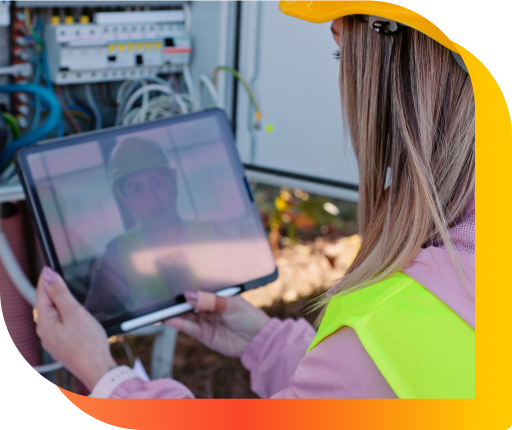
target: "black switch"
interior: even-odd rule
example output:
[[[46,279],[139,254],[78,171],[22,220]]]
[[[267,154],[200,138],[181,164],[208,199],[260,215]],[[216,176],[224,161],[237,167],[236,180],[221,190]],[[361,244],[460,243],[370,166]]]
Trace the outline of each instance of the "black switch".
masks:
[[[142,65],[143,63],[143,58],[142,54],[137,54],[136,57],[136,64],[138,65]]]
[[[108,56],[108,61],[111,62],[115,62],[116,60],[116,55],[110,55],[112,56]]]
[[[165,48],[166,47],[175,47],[174,40],[173,38],[166,38],[164,41]]]

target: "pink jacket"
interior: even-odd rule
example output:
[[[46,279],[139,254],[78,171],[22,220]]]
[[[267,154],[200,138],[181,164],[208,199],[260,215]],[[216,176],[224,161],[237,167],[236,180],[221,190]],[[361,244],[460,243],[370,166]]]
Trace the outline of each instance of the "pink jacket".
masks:
[[[304,319],[281,321],[274,318],[269,321],[254,338],[241,357],[242,364],[251,372],[251,389],[262,398],[397,398],[394,393],[360,342],[354,330],[347,327],[343,327],[320,343],[306,356],[306,351],[316,332]],[[474,287],[475,283],[475,209],[473,200],[463,220],[450,231],[462,268],[470,280],[471,290],[462,282],[442,244],[422,249],[403,272],[416,280],[446,304],[474,329],[475,321]],[[92,397],[107,398],[194,398],[187,387],[172,379],[164,379],[146,382],[140,378],[128,367],[120,366],[107,373],[98,383],[91,394]]]

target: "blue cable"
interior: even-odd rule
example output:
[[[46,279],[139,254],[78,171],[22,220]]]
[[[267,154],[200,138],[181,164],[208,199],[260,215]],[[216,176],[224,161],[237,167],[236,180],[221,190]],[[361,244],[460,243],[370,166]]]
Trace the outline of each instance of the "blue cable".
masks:
[[[32,132],[38,125],[40,121],[42,108],[40,99],[37,95],[35,98],[36,103],[36,107],[31,127]],[[41,62],[39,58],[35,57],[36,63],[36,70],[34,76],[33,83],[39,85],[40,83],[42,72]]]
[[[49,70],[46,53],[45,53],[44,48],[39,57],[32,57],[31,60],[36,60],[36,69],[33,82],[39,84],[44,71],[46,85],[49,90],[53,92],[53,87],[51,82]],[[41,113],[42,109],[40,97],[36,96],[35,98],[36,102],[36,108],[31,127],[31,131],[35,130],[40,121]],[[64,134],[64,130],[62,114],[57,127],[57,136],[61,138]],[[41,32],[44,24],[42,19],[39,19],[34,30],[38,36]]]
[[[86,108],[80,105],[74,104],[67,106],[68,110],[74,110],[82,112],[83,114],[87,116],[92,120],[93,116],[93,113]]]
[[[38,19],[36,26],[32,29],[40,36],[41,31],[43,27],[43,19]]]
[[[45,77],[46,86],[49,90],[53,91],[52,82],[51,82],[49,69],[47,57],[45,51],[42,51],[40,54],[43,66]]]
[[[49,113],[45,121],[41,126],[17,139],[10,142],[0,155],[0,171],[3,171],[8,165],[12,157],[17,150],[25,146],[35,143],[50,134],[62,121],[62,113],[60,104],[58,99],[54,93],[41,85],[31,84],[13,84],[11,85],[0,85],[0,92],[9,93],[9,94],[22,92],[37,95],[49,108]]]
[[[92,112],[87,109],[87,108],[80,105],[75,104],[67,105],[67,109],[71,111],[72,110],[79,111],[85,115],[89,117],[91,120],[93,116]],[[28,102],[29,106],[33,108],[37,107],[37,105],[35,101],[30,99]],[[48,108],[45,104],[41,102],[42,112],[40,113],[46,113],[43,111],[48,110]],[[36,100],[39,97],[35,97]]]
[[[45,76],[45,80],[47,88],[53,93],[53,88],[51,80],[46,52],[44,50],[40,53],[41,57],[42,63]],[[64,124],[62,116],[62,114],[57,125],[57,137],[62,137],[64,134]]]

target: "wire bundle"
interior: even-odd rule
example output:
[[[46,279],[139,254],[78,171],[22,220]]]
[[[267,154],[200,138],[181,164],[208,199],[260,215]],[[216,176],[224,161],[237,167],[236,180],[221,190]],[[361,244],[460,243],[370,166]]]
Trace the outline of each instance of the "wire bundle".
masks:
[[[12,85],[4,85],[0,86],[0,92],[11,93],[19,93],[19,92],[35,94],[49,107],[49,114],[45,121],[41,126],[17,139],[10,142],[0,155],[0,171],[6,168],[15,152],[22,147],[36,142],[42,139],[52,132],[58,126],[61,119],[61,110],[60,105],[54,93],[43,87],[33,84],[14,84]]]
[[[125,81],[121,86],[118,92],[117,99],[119,105],[116,120],[116,124],[121,125],[138,124],[143,122],[185,113],[194,110],[194,105],[192,97],[187,94],[181,94],[172,89],[171,85],[163,79],[156,77],[149,77],[133,81]],[[140,106],[134,107],[135,103],[142,97]],[[161,95],[151,98],[151,93],[161,93]]]

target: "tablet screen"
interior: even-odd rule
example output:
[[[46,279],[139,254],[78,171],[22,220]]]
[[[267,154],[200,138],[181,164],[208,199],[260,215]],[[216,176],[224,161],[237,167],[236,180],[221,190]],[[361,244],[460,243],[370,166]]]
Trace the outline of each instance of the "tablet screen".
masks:
[[[103,322],[114,321],[123,316],[136,316],[174,303],[187,290],[216,290],[237,285],[272,274],[275,269],[275,263],[256,207],[250,194],[232,139],[218,115],[211,114],[125,132],[120,128],[116,133],[96,134],[90,140],[28,153],[26,160],[61,270],[72,292],[96,318]]]

